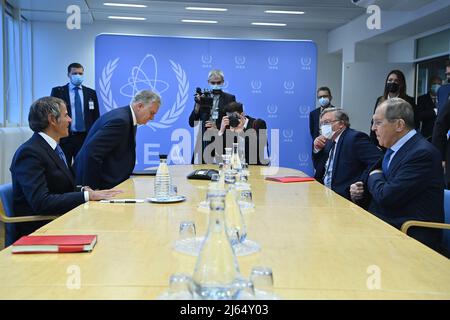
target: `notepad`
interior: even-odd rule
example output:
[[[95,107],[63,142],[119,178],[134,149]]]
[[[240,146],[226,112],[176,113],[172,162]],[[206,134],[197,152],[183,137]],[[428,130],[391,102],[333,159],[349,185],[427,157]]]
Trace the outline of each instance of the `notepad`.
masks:
[[[274,181],[284,183],[300,182],[304,182],[315,181],[315,179],[310,177],[292,176],[268,176],[270,177],[266,177],[265,180]]]
[[[87,252],[92,251],[97,241],[97,235],[41,235],[39,236],[24,236],[22,237],[12,245],[12,253],[64,253]]]

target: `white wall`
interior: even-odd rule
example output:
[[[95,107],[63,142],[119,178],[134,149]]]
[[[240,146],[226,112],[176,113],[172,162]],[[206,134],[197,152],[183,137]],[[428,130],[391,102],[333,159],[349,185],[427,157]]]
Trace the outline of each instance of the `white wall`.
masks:
[[[81,30],[67,30],[64,22],[33,22],[33,95],[34,99],[50,94],[51,88],[55,86],[67,83],[66,68],[69,63],[76,61],[84,65],[86,78],[85,85],[95,88],[94,79],[94,43],[96,35],[104,33],[141,34],[149,35],[224,38],[263,39],[304,39],[316,42],[318,49],[318,67],[317,86],[329,86],[333,93],[335,105],[341,105],[341,77],[342,59],[340,54],[328,54],[327,45],[327,31],[307,31],[300,33],[286,32],[276,28],[268,29],[223,29],[215,27],[208,28],[193,26],[187,26],[183,28],[176,26],[156,26],[145,23],[138,24],[114,23],[99,23],[83,25]]]

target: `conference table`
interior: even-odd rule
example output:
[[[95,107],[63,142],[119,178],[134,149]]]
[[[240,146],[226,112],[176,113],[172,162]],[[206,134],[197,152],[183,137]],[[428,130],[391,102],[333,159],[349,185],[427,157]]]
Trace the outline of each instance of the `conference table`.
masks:
[[[262,246],[259,252],[238,258],[241,275],[248,277],[253,266],[266,266],[273,269],[274,293],[283,299],[450,299],[450,260],[404,234],[317,182],[283,183],[264,180],[268,176],[305,175],[296,169],[255,166],[250,168],[250,178],[255,206],[254,211],[244,213],[249,238]],[[187,174],[201,167],[188,165],[169,166],[173,183],[177,186],[178,194],[187,196],[187,200],[180,203],[167,204],[145,203],[129,204],[90,202],[83,204],[37,230],[35,234],[45,235],[64,234],[98,234],[98,242],[91,253],[37,254],[12,254],[9,247],[0,252],[0,299],[157,299],[167,291],[170,274],[178,273],[192,274],[197,258],[173,250],[174,243],[179,237],[179,223],[188,220],[195,221],[198,235],[205,234],[208,223],[208,213],[198,210],[198,203],[205,199],[208,181],[186,179]],[[145,198],[153,196],[154,176],[132,176],[116,188],[125,191],[118,198]]]

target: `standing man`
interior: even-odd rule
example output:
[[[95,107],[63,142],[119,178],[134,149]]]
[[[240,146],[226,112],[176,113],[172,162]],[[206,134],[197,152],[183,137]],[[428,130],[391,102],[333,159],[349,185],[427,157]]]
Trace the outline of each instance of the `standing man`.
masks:
[[[89,200],[109,199],[122,191],[112,190],[95,191],[88,187],[76,188],[74,177],[59,144],[60,140],[68,135],[68,128],[71,122],[64,100],[52,97],[45,97],[35,101],[30,108],[28,119],[30,128],[34,131],[33,136],[18,148],[13,158],[10,169],[12,177],[14,214],[18,216],[31,215],[61,215]],[[16,235],[12,235],[13,242],[20,237],[33,232],[48,222],[26,222],[14,224]]]
[[[68,71],[69,83],[63,86],[54,87],[51,92],[51,96],[62,99],[66,104],[68,111],[68,115],[73,119],[69,129],[69,136],[61,140],[61,146],[66,156],[70,167],[73,161],[81,147],[90,128],[99,116],[99,110],[98,99],[95,90],[82,85],[84,78],[84,69],[82,65],[78,63],[73,63],[68,66]]]
[[[432,138],[432,143],[440,152],[442,160],[442,166],[444,170],[445,179],[445,183],[448,189],[450,183],[450,141],[448,138],[448,132],[450,129],[450,99],[444,106],[442,110],[438,114],[434,127]]]
[[[348,116],[342,109],[328,108],[323,111],[320,119],[321,135],[314,140],[313,161],[315,169],[315,179],[342,196],[350,200],[350,185],[365,178],[368,174],[368,170],[382,157],[382,153],[370,140],[367,134],[351,129]]]
[[[417,109],[417,116],[420,123],[420,129],[421,133],[427,140],[431,142],[431,139],[438,109],[437,97],[437,93],[442,83],[441,77],[435,76],[431,78],[430,84],[430,88],[429,92],[423,95],[419,96],[418,100]]]
[[[392,98],[381,103],[377,108],[374,115],[372,128],[381,146],[387,148],[384,158],[371,169],[366,185],[360,182],[351,186],[351,195],[353,200],[359,198],[366,187],[372,198],[368,211],[397,228],[401,227],[403,223],[409,220],[416,220],[442,223],[444,219],[444,185],[440,154],[436,148],[424,138],[416,132],[413,108],[408,102],[400,98]],[[441,229],[417,228],[412,228],[408,235],[436,250],[440,247],[441,235]]]
[[[332,99],[331,90],[327,87],[320,87],[317,92],[317,97],[320,107],[310,112],[309,117],[309,124],[310,132],[313,142],[320,134],[320,125],[319,125],[321,113],[327,108],[335,108],[331,103]]]
[[[198,132],[202,134],[197,139],[191,162],[194,163],[195,158],[198,157],[198,163],[206,163],[203,156],[203,152],[208,144],[212,142],[207,141],[203,141],[203,137],[206,130],[214,128],[220,128],[223,116],[225,115],[224,108],[227,104],[236,100],[235,96],[223,91],[224,79],[224,73],[220,70],[211,70],[208,75],[208,80],[209,88],[212,94],[212,103],[207,109],[205,106],[201,106],[199,102],[200,97],[196,94],[196,101],[194,108],[189,117],[189,125],[192,127],[200,125],[201,130]]]
[[[104,114],[96,121],[89,132],[83,145],[75,160],[74,166],[76,171],[76,179],[78,184],[89,185],[92,189],[103,188],[109,189],[129,178],[134,168],[136,160],[135,148],[136,144],[135,137],[138,124],[142,125],[153,119],[159,108],[161,100],[159,95],[149,90],[144,90],[137,93],[133,99],[131,105],[115,109]]]

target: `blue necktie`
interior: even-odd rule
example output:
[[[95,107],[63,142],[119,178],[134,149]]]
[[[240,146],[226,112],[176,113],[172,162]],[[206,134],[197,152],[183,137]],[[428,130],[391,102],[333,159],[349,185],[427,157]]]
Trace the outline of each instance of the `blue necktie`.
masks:
[[[66,166],[67,167],[68,167],[65,155],[61,147],[59,146],[61,145],[57,145],[55,150],[57,153],[60,159],[63,160]]]
[[[86,131],[85,130],[85,128],[83,116],[82,109],[81,99],[78,90],[81,88],[77,87],[74,87],[75,95],[75,131],[80,132]]]
[[[395,152],[391,149],[387,149],[382,162],[382,170],[384,174],[385,175],[386,175],[388,171],[388,167],[389,161],[391,157],[391,155]]]

